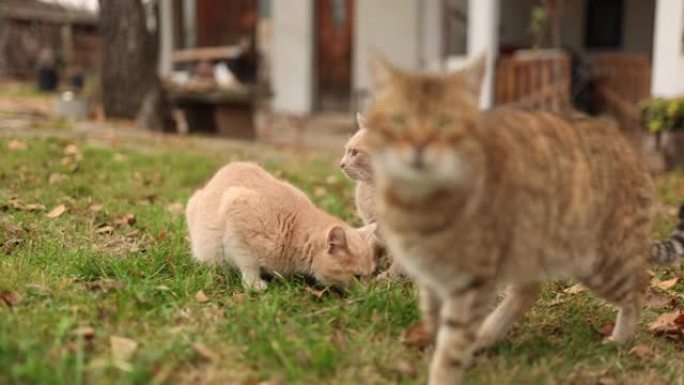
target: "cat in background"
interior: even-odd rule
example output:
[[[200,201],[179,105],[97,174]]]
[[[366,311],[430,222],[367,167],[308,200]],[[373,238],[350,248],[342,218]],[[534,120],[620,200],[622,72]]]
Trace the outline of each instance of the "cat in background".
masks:
[[[458,385],[475,349],[493,345],[536,301],[543,279],[566,276],[574,277],[619,310],[610,341],[626,342],[634,335],[649,278],[646,270],[651,263],[670,262],[683,256],[671,241],[653,246],[649,256],[654,183],[631,146],[616,127],[595,119],[562,116],[547,112],[502,107],[483,112],[479,109],[479,92],[485,68],[484,58],[454,74],[432,75],[401,71],[379,57],[372,65],[374,101],[367,116],[367,134],[376,192],[376,217],[380,232],[389,250],[419,286],[422,315],[426,329],[437,337],[429,375],[429,385]],[[500,285],[508,288],[506,296],[492,313],[490,309]]]
[[[194,259],[208,263],[230,263],[240,270],[244,288],[258,291],[266,289],[268,284],[261,278],[261,273],[287,275],[301,274],[311,276],[323,284],[344,287],[355,277],[371,276],[375,265],[371,246],[375,225],[369,225],[359,229],[354,229],[315,206],[305,194],[290,184],[277,179],[254,163],[235,162],[221,168],[206,185],[192,196],[187,205],[186,216]]]
[[[355,189],[355,205],[357,214],[362,220],[365,225],[376,224],[375,187],[372,170],[368,143],[366,121],[361,113],[357,113],[356,118],[359,129],[347,142],[344,147],[344,154],[338,166],[348,178],[356,182]],[[378,280],[400,277],[404,275],[399,263],[392,259],[388,270],[382,273],[378,276]],[[377,238],[378,242],[377,249],[377,254],[385,254],[386,251],[381,239]]]

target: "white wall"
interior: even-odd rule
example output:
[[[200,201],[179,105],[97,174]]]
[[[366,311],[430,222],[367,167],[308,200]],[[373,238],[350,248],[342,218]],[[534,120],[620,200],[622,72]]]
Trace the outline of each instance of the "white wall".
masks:
[[[419,42],[422,34],[419,19],[422,11],[418,12],[421,0],[362,0],[355,3],[355,20],[353,45],[354,49],[353,66],[353,88],[356,92],[368,90],[370,83],[369,73],[371,52],[376,50],[382,53],[393,63],[401,68],[414,70],[419,68],[421,60]]]
[[[442,0],[423,0],[422,3],[420,18],[421,28],[421,66],[428,68],[440,68],[443,56],[443,40],[442,29],[443,25],[442,12]]]
[[[315,74],[313,62],[314,44],[314,0],[272,0],[272,17],[273,15],[271,78],[274,95],[273,102],[273,109],[279,113],[298,114],[307,114],[311,112],[313,104],[313,94]]]
[[[684,95],[684,49],[682,40],[684,40],[684,0],[657,0],[654,39],[652,86],[651,91],[654,96],[671,97]]]

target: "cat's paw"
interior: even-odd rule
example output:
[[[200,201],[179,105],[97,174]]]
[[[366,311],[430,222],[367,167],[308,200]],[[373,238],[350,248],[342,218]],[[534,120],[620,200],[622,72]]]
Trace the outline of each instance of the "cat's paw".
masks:
[[[259,278],[255,279],[249,280],[243,280],[243,285],[246,290],[256,292],[261,292],[266,290],[268,286],[268,284],[263,280]]]

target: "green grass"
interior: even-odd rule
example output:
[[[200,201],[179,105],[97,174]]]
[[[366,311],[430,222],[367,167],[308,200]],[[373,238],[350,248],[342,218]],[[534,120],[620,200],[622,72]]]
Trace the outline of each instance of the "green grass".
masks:
[[[0,384],[253,384],[270,379],[289,384],[424,384],[430,354],[402,344],[403,331],[418,320],[414,288],[410,283],[376,284],[369,287],[356,286],[344,295],[327,292],[320,298],[312,294],[305,279],[275,280],[262,295],[244,295],[235,272],[198,265],[190,257],[182,211],[178,206],[220,166],[237,158],[255,160],[306,191],[320,207],[353,222],[352,187],[335,168],[335,159],[320,155],[300,155],[268,148],[233,144],[209,150],[192,140],[118,142],[117,147],[54,139],[30,139],[27,150],[6,151],[9,139],[0,139],[0,248],[0,293],[18,293],[22,300],[11,307],[0,303]],[[647,311],[636,342],[653,347],[654,359],[638,359],[628,349],[601,344],[601,328],[612,321],[615,313],[588,294],[564,294],[559,283],[548,283],[541,301],[502,343],[478,359],[465,378],[468,384],[684,384],[684,345],[649,336],[646,325],[658,315],[652,310]],[[663,200],[672,205],[683,196],[684,174],[671,174],[658,181]],[[112,358],[110,336],[123,336],[138,342],[138,350],[125,363]],[[206,359],[192,347],[201,342],[221,357],[217,360]],[[63,203],[68,211],[56,218],[49,218],[46,212]],[[15,207],[41,203],[47,209],[29,212]],[[672,220],[660,222],[656,232],[666,234],[672,227]],[[82,157],[63,154],[68,145],[76,144]],[[210,299],[200,303],[195,296],[201,289]],[[679,269],[658,272],[666,276],[682,275]],[[120,219],[129,213],[136,217],[132,225]],[[94,336],[77,332],[92,326]]]

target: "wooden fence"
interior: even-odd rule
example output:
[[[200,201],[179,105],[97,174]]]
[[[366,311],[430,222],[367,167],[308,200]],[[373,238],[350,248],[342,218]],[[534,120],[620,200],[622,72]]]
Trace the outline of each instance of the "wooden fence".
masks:
[[[650,96],[651,74],[651,62],[648,55],[623,53],[604,53],[593,55],[591,59],[595,80],[597,102],[603,111],[616,118],[623,130],[632,131],[640,129],[640,118],[639,103]]]
[[[521,51],[512,55],[501,57],[496,65],[495,92],[495,104],[515,104],[531,108],[558,111],[568,109],[570,105],[571,63],[569,55],[560,51],[545,51],[533,52]]]

